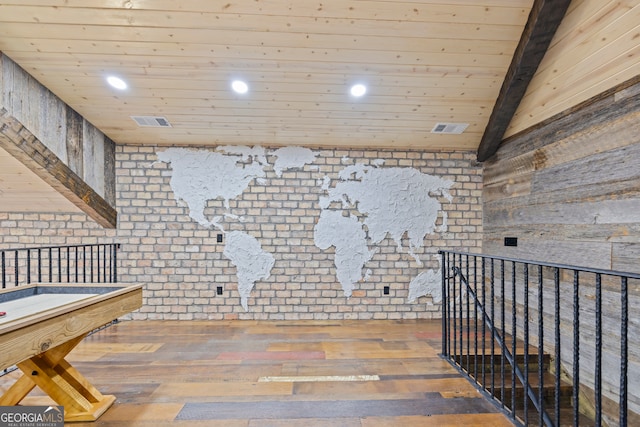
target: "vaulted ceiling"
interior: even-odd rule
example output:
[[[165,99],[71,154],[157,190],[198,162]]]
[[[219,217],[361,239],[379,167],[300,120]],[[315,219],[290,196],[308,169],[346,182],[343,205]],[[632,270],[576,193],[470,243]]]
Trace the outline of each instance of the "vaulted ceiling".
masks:
[[[4,0],[0,6],[0,50],[119,144],[190,145],[245,144],[477,150],[532,7],[533,0],[354,0],[295,1],[291,0],[201,1],[197,0]],[[172,127],[140,127],[130,116],[158,116],[166,118]],[[468,123],[462,134],[436,134],[431,132],[438,123]],[[105,83],[109,75],[121,77],[129,86],[121,92]],[[246,80],[250,91],[242,95],[232,92],[231,83],[234,79]],[[366,94],[358,99],[348,92],[356,82],[367,86]]]

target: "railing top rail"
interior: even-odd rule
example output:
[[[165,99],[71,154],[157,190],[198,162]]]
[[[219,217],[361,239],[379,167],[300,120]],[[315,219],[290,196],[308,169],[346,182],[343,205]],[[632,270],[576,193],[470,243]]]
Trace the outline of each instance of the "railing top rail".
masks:
[[[588,267],[564,264],[543,262],[539,261],[529,260],[507,257],[498,256],[476,253],[465,252],[449,250],[440,250],[438,254],[443,254],[447,253],[452,254],[486,258],[494,260],[514,262],[532,265],[537,265],[547,267],[581,271],[588,273],[598,274],[611,276],[624,277],[640,280],[640,274],[634,273],[611,270],[590,268]]]
[[[110,242],[112,243],[104,243],[82,244],[66,245],[44,246],[25,247],[13,248],[0,248],[0,252],[10,252],[32,250],[42,250],[64,248],[81,248],[85,247],[106,246],[120,246],[120,243],[116,243]]]

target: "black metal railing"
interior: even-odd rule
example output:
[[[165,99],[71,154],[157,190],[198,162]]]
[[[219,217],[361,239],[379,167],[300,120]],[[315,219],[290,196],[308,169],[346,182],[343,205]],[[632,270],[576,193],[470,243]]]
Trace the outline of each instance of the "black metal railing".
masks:
[[[564,425],[628,425],[630,415],[638,415],[627,407],[631,397],[635,403],[640,399],[640,384],[629,385],[629,327],[637,328],[636,321],[630,324],[628,314],[630,289],[640,289],[640,274],[635,274],[450,251],[441,251],[443,307],[442,328],[442,355],[467,376],[519,425],[559,426]],[[634,358],[632,368],[640,368]],[[639,295],[631,294],[635,301]]]
[[[5,289],[31,283],[45,282],[54,283],[117,283],[117,252],[120,244],[114,243],[109,244],[93,244],[6,249],[0,250],[0,289]]]

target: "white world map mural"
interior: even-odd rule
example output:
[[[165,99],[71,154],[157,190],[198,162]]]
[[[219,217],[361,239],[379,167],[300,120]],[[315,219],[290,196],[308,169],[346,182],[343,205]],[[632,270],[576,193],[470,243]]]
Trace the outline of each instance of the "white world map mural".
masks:
[[[314,244],[323,251],[333,246],[336,275],[346,297],[350,296],[357,283],[368,278],[364,268],[378,250],[377,245],[389,236],[396,244],[398,252],[406,252],[419,266],[423,264],[415,250],[422,248],[425,237],[429,234],[446,231],[447,219],[438,199],[439,195],[451,202],[449,191],[454,182],[422,173],[415,168],[403,167],[384,168],[384,160],[375,160],[373,166],[358,164],[346,165],[336,177],[324,176],[320,189],[323,194],[319,199],[320,214],[314,229]],[[170,186],[178,203],[187,205],[190,217],[204,227],[217,229],[226,234],[224,254],[237,269],[238,288],[243,308],[248,309],[247,301],[256,282],[268,278],[275,263],[275,256],[263,250],[259,241],[244,231],[226,232],[222,224],[225,217],[235,219],[242,223],[244,219],[232,214],[228,202],[238,197],[252,185],[268,185],[267,168],[272,168],[278,178],[285,170],[301,168],[314,162],[317,156],[311,149],[300,147],[287,147],[274,150],[268,153],[276,160],[272,166],[267,160],[267,151],[262,147],[234,146],[220,146],[215,150],[198,150],[182,148],[170,148],[157,153],[158,161],[169,164],[172,170]],[[410,281],[408,303],[424,295],[431,295],[435,303],[441,299],[439,271],[430,270],[422,272]],[[206,218],[205,211],[209,200],[224,200],[224,211],[210,218]],[[408,241],[406,250],[401,241],[406,234]],[[343,164],[351,160],[343,157]],[[440,226],[435,225],[440,216]]]

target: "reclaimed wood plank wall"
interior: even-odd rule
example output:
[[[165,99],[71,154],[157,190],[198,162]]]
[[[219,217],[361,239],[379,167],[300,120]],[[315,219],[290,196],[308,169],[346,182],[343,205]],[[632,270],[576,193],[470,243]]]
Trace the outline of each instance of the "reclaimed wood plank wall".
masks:
[[[484,166],[484,229],[483,252],[490,254],[639,273],[640,267],[637,256],[640,251],[640,77],[636,77],[567,111],[545,121],[504,141],[500,149]],[[504,237],[518,237],[518,247],[504,247]]]
[[[483,213],[483,252],[487,254],[636,273],[640,271],[640,75],[504,141],[497,153],[484,164]],[[620,281],[604,284],[603,309],[605,342],[603,374],[606,398],[616,403],[619,372],[620,318]],[[584,278],[579,287],[581,297],[580,316],[581,380],[587,389],[593,387],[593,355],[595,350],[594,291],[593,279]],[[561,286],[562,319],[560,325],[566,340],[563,344],[562,366],[569,373],[572,369],[573,318],[567,316],[573,312],[572,278],[563,276]],[[631,339],[629,343],[630,384],[629,409],[640,414],[640,378],[636,374],[640,365],[640,346]],[[640,307],[640,284],[633,280],[629,287],[630,338],[638,334],[637,314]],[[553,337],[553,313],[546,312],[553,306],[553,291],[551,286],[545,286],[545,336]],[[504,237],[517,237],[518,246],[505,246]],[[533,288],[528,296],[530,305],[537,301],[537,293]],[[518,311],[522,309],[524,296],[520,294],[516,301]],[[616,408],[607,408],[605,416],[615,418]],[[538,313],[533,310],[529,322],[535,322]],[[504,296],[510,306],[513,297],[510,293]],[[522,294],[522,286],[519,282],[517,292]]]
[[[16,118],[34,135],[59,159],[111,205],[115,206],[115,143],[100,131],[7,57],[0,53],[0,109],[3,105],[11,116]]]

